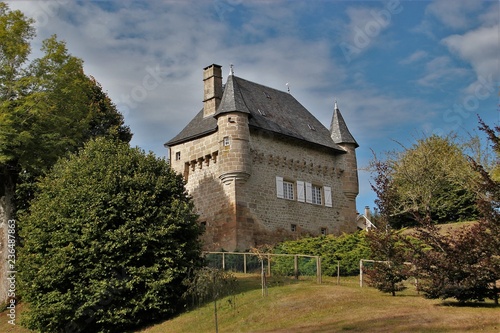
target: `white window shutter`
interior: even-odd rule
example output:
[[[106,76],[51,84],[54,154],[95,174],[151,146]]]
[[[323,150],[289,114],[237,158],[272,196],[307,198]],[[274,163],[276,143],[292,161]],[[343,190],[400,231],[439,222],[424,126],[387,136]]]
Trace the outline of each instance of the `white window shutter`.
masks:
[[[305,188],[304,181],[298,181],[296,182],[297,188],[297,200],[300,202],[305,202]]]
[[[322,188],[324,189],[325,205],[325,206],[330,207],[332,207],[332,198],[331,187],[325,186]]]
[[[277,197],[280,198],[284,198],[283,183],[283,177],[278,177],[277,175],[276,179],[276,183]]]
[[[305,190],[306,196],[306,202],[308,203],[312,203],[312,184],[307,182],[306,181],[305,186],[306,192]]]

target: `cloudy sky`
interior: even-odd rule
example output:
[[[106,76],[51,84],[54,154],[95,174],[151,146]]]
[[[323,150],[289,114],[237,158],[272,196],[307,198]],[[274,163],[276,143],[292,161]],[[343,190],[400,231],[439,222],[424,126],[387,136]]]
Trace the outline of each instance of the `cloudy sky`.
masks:
[[[234,64],[235,75],[265,85],[285,91],[287,82],[295,98],[328,127],[335,99],[350,129],[360,145],[357,151],[360,168],[366,167],[372,156],[372,150],[378,153],[398,147],[396,141],[410,146],[416,138],[453,131],[466,135],[477,129],[477,114],[492,126],[500,123],[499,94],[499,67],[500,49],[499,32],[500,10],[498,1],[458,0],[418,1],[291,1],[195,0],[190,1],[154,0],[133,1],[123,0],[77,1],[71,0],[25,1],[7,1],[12,9],[19,9],[36,20],[37,36],[33,43],[33,57],[38,56],[42,40],[54,34],[66,42],[70,53],[84,60],[86,73],[99,81],[123,114],[134,134],[133,145],[166,157],[163,144],[177,134],[202,107],[202,69],[213,62],[223,66],[223,76],[227,77],[230,64]],[[373,206],[375,196],[370,189],[368,172],[360,170],[360,194],[356,203],[361,211],[365,205]]]

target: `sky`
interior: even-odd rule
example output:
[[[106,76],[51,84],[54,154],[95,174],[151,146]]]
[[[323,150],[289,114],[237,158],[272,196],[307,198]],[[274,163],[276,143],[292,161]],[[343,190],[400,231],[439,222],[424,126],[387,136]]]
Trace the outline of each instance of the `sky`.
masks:
[[[328,128],[336,101],[351,132],[360,146],[357,150],[360,186],[357,207],[361,213],[365,206],[374,207],[375,196],[370,185],[371,177],[367,167],[373,155],[411,145],[418,139],[434,134],[445,135],[454,132],[465,137],[478,131],[478,114],[489,126],[499,125],[500,119],[500,24],[499,1],[457,0],[415,1],[314,1],[286,0],[264,1],[218,0],[185,1],[71,0],[27,1],[7,1],[11,9],[18,9],[36,20],[37,35],[32,44],[34,57],[40,57],[41,41],[55,34],[66,43],[70,54],[83,59],[85,73],[96,78],[124,116],[134,135],[131,144],[162,157],[168,156],[163,144],[175,136],[202,107],[203,91],[202,72],[204,67],[215,63],[221,65],[225,83],[232,63],[236,76],[283,91],[289,86],[291,94]]]

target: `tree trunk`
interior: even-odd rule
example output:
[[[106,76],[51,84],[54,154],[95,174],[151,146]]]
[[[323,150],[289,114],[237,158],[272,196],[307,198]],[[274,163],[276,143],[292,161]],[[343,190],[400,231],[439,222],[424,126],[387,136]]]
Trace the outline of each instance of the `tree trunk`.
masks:
[[[13,216],[13,208],[12,204],[13,200],[14,192],[13,184],[9,176],[4,178],[3,179],[0,198],[0,304],[5,304],[8,300],[9,283],[8,279],[9,263],[7,260],[9,252],[8,251],[8,236],[9,220],[11,220]]]

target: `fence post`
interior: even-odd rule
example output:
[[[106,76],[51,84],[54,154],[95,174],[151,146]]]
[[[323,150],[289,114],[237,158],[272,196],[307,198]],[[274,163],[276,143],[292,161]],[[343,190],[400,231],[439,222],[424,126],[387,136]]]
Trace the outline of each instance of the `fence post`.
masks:
[[[271,258],[269,254],[267,257],[267,263],[268,263],[267,267],[267,271],[269,278],[271,275],[271,261],[270,257]]]
[[[294,273],[295,279],[298,279],[299,274],[298,269],[298,257],[296,254],[294,257]]]
[[[341,284],[340,283],[340,260],[338,260],[337,269],[337,285]]]
[[[248,273],[247,272],[247,260],[246,253],[242,256],[244,256],[244,274]]]
[[[322,276],[321,261],[321,257],[319,256],[316,257],[317,263],[316,261],[317,267],[317,283],[321,284],[322,282]]]
[[[363,287],[363,261],[361,258],[360,263],[360,287]]]
[[[222,253],[222,270],[225,271],[225,253]]]

